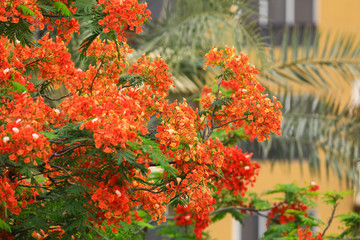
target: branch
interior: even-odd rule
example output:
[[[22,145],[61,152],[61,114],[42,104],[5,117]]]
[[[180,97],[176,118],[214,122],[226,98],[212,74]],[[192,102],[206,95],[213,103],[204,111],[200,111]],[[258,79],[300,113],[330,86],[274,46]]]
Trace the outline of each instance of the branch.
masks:
[[[62,156],[66,154],[71,151],[75,150],[77,148],[85,146],[93,146],[93,144],[91,143],[81,143],[79,144],[70,146],[63,149],[59,151],[53,153],[49,158],[50,161],[52,158]]]
[[[93,79],[90,87],[90,93],[92,94],[93,85],[96,78],[98,74],[103,62],[101,61],[99,66]]]
[[[248,211],[253,212],[260,216],[264,217],[274,222],[279,224],[280,222],[276,219],[270,217],[262,212],[264,212],[269,211],[282,205],[286,202],[284,201],[283,201],[272,207],[264,209],[259,209],[247,207],[239,207],[233,206],[221,208],[216,210],[209,214],[211,214],[212,215],[222,211],[231,210]]]
[[[216,106],[214,106],[214,108],[212,112],[210,121],[211,125],[211,127],[209,127],[209,130],[207,134],[205,135],[207,127],[208,129],[207,123],[204,131],[203,136],[203,140],[205,140],[205,141],[209,139],[212,133],[215,128],[214,127],[214,119],[216,108]],[[217,88],[216,100],[215,98],[214,102],[218,100],[220,96],[220,86],[222,82],[223,78],[221,78],[218,84],[218,90]],[[206,122],[209,123],[209,121]]]
[[[337,204],[336,202],[333,208],[331,216],[326,227],[322,233],[321,235],[323,238],[326,232],[330,226],[333,220],[337,206],[338,206],[338,202]]]
[[[156,194],[164,192],[165,191],[155,191],[150,189],[144,188],[134,188],[130,190],[137,191],[146,191]]]
[[[41,61],[39,60],[41,59],[37,59],[33,61],[31,61],[29,62],[24,65],[25,68],[30,66],[31,65],[35,64]]]
[[[154,163],[148,163],[149,166],[160,166],[160,164]],[[171,162],[168,162],[168,164],[174,164],[177,162],[173,161],[169,161]]]
[[[30,188],[38,188],[49,189],[49,187],[41,186],[33,186],[21,184],[18,184],[18,186]]]
[[[15,162],[10,161],[7,159],[3,159],[3,163],[4,163],[9,166],[15,168],[16,168],[20,166],[14,163]]]
[[[232,120],[223,124],[216,126],[212,127],[215,129],[220,128],[230,123],[238,121],[245,120],[245,118],[240,118],[242,119],[238,119]]]
[[[50,164],[50,166],[61,170],[67,173],[67,175],[71,178],[76,182],[79,182],[70,174],[71,173],[64,168],[53,164]],[[73,185],[75,184],[68,181],[66,182],[68,182],[72,185]]]
[[[58,98],[52,98],[46,95],[41,95],[41,97],[43,97],[49,100],[54,101],[58,101],[62,99],[66,98],[73,95],[71,94],[73,93],[70,93],[68,94]]]

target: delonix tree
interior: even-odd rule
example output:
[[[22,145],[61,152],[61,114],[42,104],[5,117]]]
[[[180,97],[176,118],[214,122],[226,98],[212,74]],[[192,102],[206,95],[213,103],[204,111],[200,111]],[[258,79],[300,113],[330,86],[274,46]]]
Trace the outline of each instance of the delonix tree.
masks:
[[[177,215],[172,220],[179,226],[192,224],[196,238],[200,239],[210,221],[209,214],[230,212],[236,217],[248,211],[259,213],[268,205],[253,195],[251,202],[245,194],[249,185],[254,184],[260,166],[250,160],[251,154],[243,153],[241,149],[231,146],[235,137],[249,138],[263,141],[269,138],[271,132],[280,135],[281,105],[275,98],[270,99],[256,78],[257,71],[245,54],[237,54],[233,48],[218,49],[213,47],[205,57],[205,67],[216,67],[219,73],[214,87],[205,87],[200,99],[201,111],[192,109],[185,100],[181,103],[166,100],[169,88],[173,85],[166,63],[159,57],[152,58],[144,55],[129,65],[126,58],[132,51],[126,42],[128,32],[140,33],[142,26],[151,15],[145,4],[134,0],[100,0],[94,1],[46,0],[5,0],[0,2],[0,167],[0,239],[127,239],[139,237],[150,221],[165,222],[167,206],[175,206]],[[271,193],[284,192],[291,196],[269,208],[269,225],[292,222],[298,237],[311,237],[311,230],[296,227],[303,224],[298,216],[306,217],[307,205],[317,188],[313,186],[302,188],[290,185],[279,187]],[[67,47],[73,33],[79,33],[80,23],[89,29],[80,49],[82,58],[90,58],[95,61],[86,70],[76,69]],[[57,98],[49,96],[49,87],[64,85],[69,93]],[[50,31],[38,40],[34,38],[34,30]],[[273,230],[283,236],[289,229],[281,228]],[[48,103],[61,101],[55,109]],[[308,195],[306,204],[298,200]],[[194,236],[183,231],[190,239]]]

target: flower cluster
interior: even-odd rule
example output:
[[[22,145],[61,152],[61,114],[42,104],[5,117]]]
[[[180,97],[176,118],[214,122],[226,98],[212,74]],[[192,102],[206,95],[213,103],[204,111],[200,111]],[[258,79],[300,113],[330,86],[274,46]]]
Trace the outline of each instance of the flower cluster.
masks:
[[[98,72],[98,77],[95,83],[97,85],[104,86],[114,84],[118,84],[118,80],[121,73],[122,74],[127,62],[126,61],[127,55],[133,51],[126,43],[122,43],[118,48],[114,42],[107,42],[100,40],[98,37],[90,46],[87,51],[87,55],[96,57],[98,65],[100,63],[102,67],[101,69],[102,71],[100,75]],[[106,80],[110,82],[101,82]]]
[[[146,20],[151,18],[150,17],[151,12],[147,9],[147,3],[139,4],[137,0],[97,0],[97,4],[103,8],[103,12],[106,16],[102,20],[98,20],[100,25],[104,26],[104,32],[108,32],[114,30],[118,35],[117,39],[124,42],[126,41],[125,34],[125,30],[128,29],[132,31],[136,31],[136,33],[140,33],[142,31],[141,27]]]
[[[305,228],[298,228],[298,239],[301,240],[321,240],[323,239],[321,235],[321,233],[317,233],[319,234],[315,236],[314,237],[312,231],[310,230],[308,226]]]
[[[36,0],[17,0],[13,1],[2,1],[0,4],[0,22],[6,22],[10,21],[16,24],[20,21],[27,21],[30,25],[30,30],[34,31],[36,27],[43,31],[45,25],[48,25],[47,29],[52,31],[56,27],[57,34],[63,37],[68,43],[71,38],[71,34],[74,32],[78,32],[79,28],[79,24],[77,20],[73,18],[68,19],[64,17],[58,16],[51,12],[47,12],[43,9],[41,9],[39,2]],[[60,4],[55,2],[60,2],[66,6],[70,13],[74,14],[76,11],[76,7],[72,7],[73,1],[63,0],[56,1],[50,1],[50,4]]]
[[[201,239],[202,235],[202,232],[209,224],[211,222],[209,216],[213,209],[212,205],[216,202],[214,198],[208,193],[204,192],[200,190],[201,191],[194,191],[191,195],[191,200],[188,205],[184,206],[178,205],[176,209],[177,214],[173,220],[176,220],[176,224],[181,226],[188,225],[192,224],[193,220],[195,223],[195,227],[194,231],[197,239]]]
[[[296,214],[292,213],[286,211],[290,209],[298,211],[306,212],[308,208],[309,207],[305,204],[301,203],[300,201],[295,201],[297,202],[286,203],[279,205],[281,206],[276,206],[278,204],[274,203],[276,207],[272,208],[268,215],[269,218],[267,224],[270,224],[272,218],[275,219],[275,218],[279,220],[280,224],[284,224],[290,222],[295,221]],[[307,213],[304,214],[307,215]]]
[[[49,38],[49,34],[47,34],[38,41],[39,45],[35,47],[25,46],[18,44],[12,45],[6,38],[0,38],[0,50],[2,48],[0,64],[0,83],[10,87],[12,81],[17,82],[26,87],[28,91],[35,91],[34,85],[28,81],[30,77],[37,77],[42,83],[46,80],[51,82],[52,84],[59,86],[63,81],[66,86],[71,87],[71,83],[73,80],[80,81],[78,76],[79,74],[71,60],[71,56],[61,38],[57,37],[56,42]],[[36,69],[37,74],[33,76],[24,74],[26,70],[33,70]]]
[[[17,185],[16,183],[12,183],[8,178],[5,177],[1,178],[0,176],[0,201],[1,203],[0,208],[1,214],[1,218],[4,218],[2,217],[8,214],[3,212],[10,210],[11,213],[19,215],[18,214],[20,213],[21,209],[18,205],[18,201],[16,198],[14,189],[16,189]]]
[[[20,85],[25,86],[28,91],[35,91],[33,83],[29,82],[29,77],[24,75],[25,69],[26,64],[23,62],[27,61],[33,57],[31,52],[30,56],[26,54],[26,51],[21,51],[24,49],[21,44],[12,45],[8,39],[0,36],[0,84],[6,89],[7,93],[11,94],[15,92],[11,90],[12,88],[12,82],[16,82],[22,84]]]
[[[231,104],[224,105],[211,116],[209,114],[208,118],[213,118],[209,123],[210,127],[215,128],[229,128],[228,123],[232,123],[234,127],[240,127],[247,123],[247,127],[252,133],[248,135],[254,134],[258,136],[259,143],[270,138],[271,131],[281,136],[280,131],[281,127],[280,123],[282,119],[280,108],[283,106],[274,97],[272,101],[267,95],[262,93],[266,89],[257,81],[255,76],[258,72],[254,67],[249,64],[247,55],[243,54],[239,55],[235,55],[235,50],[227,47],[224,51],[213,47],[206,56],[205,68],[208,66],[219,66],[223,68],[224,72],[219,77],[220,84],[226,90],[230,90],[231,95],[222,94],[221,90],[215,93],[208,89],[203,92],[201,102],[203,109],[212,111],[214,109],[213,105],[213,101],[227,98]]]
[[[157,128],[157,132],[156,136],[160,145],[160,149],[166,149],[177,148],[181,142],[192,146],[198,140],[196,131],[195,127],[195,123],[197,116],[192,108],[184,100],[184,103],[178,105],[176,101],[172,104],[167,104],[159,109],[159,114],[161,114],[163,120]],[[178,154],[175,160],[181,158]]]
[[[244,197],[247,190],[247,185],[251,184],[252,187],[254,184],[259,171],[260,165],[254,162],[251,162],[251,158],[252,154],[244,153],[238,148],[234,147],[232,148],[225,148],[224,160],[224,164],[222,166],[223,177],[220,177],[214,174],[213,175],[215,185],[218,189],[218,193],[220,193],[221,189],[225,188],[232,192],[234,195],[238,195],[239,193]]]
[[[31,126],[21,127],[16,122],[14,123],[8,123],[5,130],[4,126],[0,126],[0,137],[3,141],[0,141],[0,154],[9,154],[9,159],[15,162],[22,161],[25,163],[31,163],[35,165],[41,164],[43,163],[48,164],[48,159],[51,153],[50,145],[46,138],[42,135],[34,130]]]
[[[125,186],[120,187],[114,182],[110,184],[106,182],[101,182],[98,189],[94,192],[92,196],[92,200],[98,204],[99,210],[97,213],[97,220],[99,225],[106,219],[109,226],[113,225],[118,225],[121,220],[125,220],[130,222],[130,218],[129,216],[130,212],[130,208],[131,202],[127,193],[128,192]],[[114,181],[115,177],[109,181]]]
[[[171,75],[168,71],[168,66],[163,59],[159,56],[152,60],[150,57],[143,55],[131,66],[128,73],[132,75],[136,74],[143,77],[147,78],[146,84],[152,89],[152,93],[156,93],[160,96],[166,96],[169,88],[173,85],[173,81],[171,79]]]
[[[33,231],[31,235],[31,236],[37,240],[40,240],[48,238],[55,239],[63,239],[62,235],[65,233],[64,229],[63,229],[59,226],[50,226],[48,232],[49,233],[45,233],[45,231],[41,229],[38,231]]]

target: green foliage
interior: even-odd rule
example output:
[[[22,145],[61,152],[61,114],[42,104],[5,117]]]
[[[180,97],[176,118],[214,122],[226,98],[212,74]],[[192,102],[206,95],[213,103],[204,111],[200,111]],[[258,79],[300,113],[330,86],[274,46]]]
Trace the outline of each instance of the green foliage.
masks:
[[[66,16],[71,16],[71,13],[65,4],[60,1],[55,1],[54,4],[54,6],[57,10],[59,12],[63,15]]]
[[[339,238],[344,239],[347,237],[350,239],[353,239],[357,237],[360,237],[360,216],[358,213],[352,212],[350,212],[346,214],[342,214],[338,216],[341,222],[345,224],[346,228],[339,236]]]
[[[124,76],[119,79],[118,86],[121,86],[122,88],[130,86],[137,87],[138,87],[142,86],[145,81],[146,83],[146,78],[140,76],[136,76],[128,75],[126,76]]]
[[[11,228],[10,227],[4,220],[0,219],[0,228],[1,230],[5,230],[11,233]],[[6,208],[5,211],[6,213]],[[6,203],[5,204],[6,206]]]
[[[147,53],[160,54],[172,70],[177,87],[171,91],[182,94],[193,93],[200,90],[205,84],[212,80],[209,74],[203,70],[203,55],[213,46],[217,46],[222,48],[226,45],[231,46],[237,46],[238,49],[248,49],[252,47],[256,48],[258,52],[262,52],[265,45],[255,22],[250,19],[256,12],[257,6],[252,1],[246,0],[235,1],[231,0],[216,1],[210,0],[183,0],[180,2],[176,2],[172,5],[166,3],[158,20],[152,20],[147,22],[147,27],[144,32],[139,38],[135,39],[137,48],[139,53]],[[237,11],[241,10],[241,14]]]
[[[165,156],[159,148],[159,144],[149,139],[142,137],[142,144],[140,147],[143,152],[148,153],[149,153],[150,158],[152,159],[154,164],[159,164],[161,168],[171,176],[174,176],[177,171],[174,167],[170,165]]]
[[[163,238],[167,239],[182,240],[197,240],[193,231],[195,227],[191,225],[187,226],[179,226],[174,223],[176,222],[171,222],[165,225],[161,225],[157,228],[160,230],[156,233],[159,235]]]
[[[11,81],[10,82],[12,85],[15,91],[20,92],[20,93],[25,92],[27,91],[26,87],[17,82]]]
[[[229,97],[222,97],[216,100],[211,104],[210,109],[214,109],[216,110],[222,107],[223,106],[228,106],[232,103],[233,99]]]
[[[34,16],[35,16],[35,13],[27,7],[21,4],[19,4],[18,7],[25,15]]]
[[[18,40],[23,45],[32,45],[34,44],[33,39],[33,34],[29,29],[30,26],[28,22],[24,19],[20,18],[18,23],[8,22],[0,22],[0,35],[4,36],[4,35],[8,37],[9,40],[13,43],[14,43]]]

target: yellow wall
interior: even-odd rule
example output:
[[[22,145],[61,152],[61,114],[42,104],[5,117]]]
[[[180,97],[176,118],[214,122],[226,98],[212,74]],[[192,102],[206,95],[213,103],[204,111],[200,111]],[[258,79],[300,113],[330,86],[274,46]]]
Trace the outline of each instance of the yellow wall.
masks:
[[[360,0],[317,0],[321,2],[319,2],[319,19],[318,26],[320,30],[332,30],[350,32],[356,33],[360,37],[360,20],[359,16],[360,10]]]

